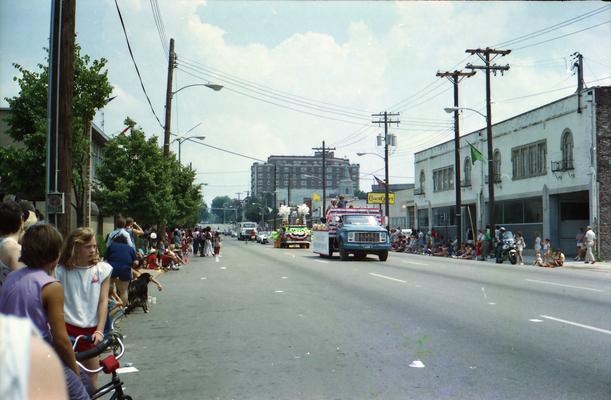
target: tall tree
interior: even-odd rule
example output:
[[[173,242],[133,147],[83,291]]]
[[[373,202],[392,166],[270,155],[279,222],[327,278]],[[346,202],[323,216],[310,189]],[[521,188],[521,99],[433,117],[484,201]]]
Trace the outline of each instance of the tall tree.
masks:
[[[107,143],[101,164],[97,171],[100,184],[95,191],[95,198],[101,210],[108,213],[120,213],[133,217],[143,224],[156,224],[162,222],[168,222],[174,214],[175,206],[172,183],[167,172],[172,168],[171,161],[164,157],[155,137],[147,139],[143,131],[137,127],[134,121],[128,118],[125,122],[127,126],[131,128],[131,133],[117,136]]]
[[[223,222],[223,220],[228,221],[235,219],[234,215],[228,214],[228,211],[222,209],[227,208],[232,206],[232,200],[227,196],[217,196],[212,200],[211,205],[211,212],[215,217],[215,221],[219,222]]]
[[[11,98],[5,98],[11,110],[7,119],[9,136],[17,143],[0,149],[0,176],[4,189],[21,197],[37,201],[45,199],[45,186],[48,79],[48,64],[37,64],[38,70],[32,72],[18,64],[13,64],[21,76],[13,78],[20,86],[19,94]],[[82,207],[86,194],[84,188],[85,161],[88,157],[90,143],[88,128],[97,110],[103,107],[112,90],[108,80],[105,59],[93,60],[87,55],[81,55],[81,47],[75,44],[75,73],[73,115],[73,170],[72,179],[74,191],[74,204],[77,214],[77,224],[81,225],[83,220]]]
[[[189,167],[182,166],[174,157],[170,161],[171,166],[170,171],[170,181],[172,185],[172,193],[174,205],[174,212],[169,219],[170,225],[184,227],[190,227],[195,225],[199,220],[200,209],[202,202],[201,185],[193,183],[197,173]]]

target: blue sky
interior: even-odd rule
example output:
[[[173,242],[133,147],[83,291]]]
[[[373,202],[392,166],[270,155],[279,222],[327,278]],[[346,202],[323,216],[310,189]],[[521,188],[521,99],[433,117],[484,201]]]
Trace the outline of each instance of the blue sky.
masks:
[[[391,157],[391,182],[413,182],[413,153],[452,137],[451,116],[442,110],[452,103],[451,83],[435,77],[437,70],[460,69],[468,62],[478,63],[477,57],[466,59],[465,48],[492,46],[610,5],[602,2],[327,2],[158,0],[167,37],[175,38],[179,66],[175,76],[175,90],[185,85],[209,81],[226,85],[219,93],[198,86],[179,92],[173,103],[172,131],[182,133],[201,123],[191,134],[207,136],[206,143],[265,160],[271,154],[308,154],[324,140],[338,148],[336,154],[361,164],[361,188],[367,190],[372,180],[370,173],[381,174],[381,163],[377,157],[357,157],[356,152],[379,152],[374,139],[381,130],[370,124],[370,113],[386,110],[401,112],[402,123],[397,131],[398,145]],[[570,55],[577,50],[585,56],[585,80],[594,85],[611,83],[610,25],[611,13],[610,8],[541,36],[510,45],[512,53],[497,62],[512,66],[506,76],[493,78],[493,121],[500,121],[574,92],[576,78],[566,71]],[[77,38],[85,54],[109,59],[109,77],[117,96],[95,120],[111,136],[122,129],[125,116],[131,116],[152,136],[162,132],[143,95],[127,49],[113,0],[78,0],[77,5]],[[17,62],[32,70],[45,58],[43,47],[48,47],[50,3],[42,0],[0,1],[0,106],[7,106],[3,98],[18,94],[11,63]],[[137,62],[157,116],[163,121],[167,64],[166,54],[155,25],[149,0],[118,0]],[[251,161],[187,142],[182,146],[182,159],[197,168],[199,181],[207,183],[204,194],[208,202],[216,196],[249,190]],[[484,78],[479,74],[461,83],[461,105],[481,110],[484,106]],[[484,126],[477,114],[464,114],[461,126],[465,133]],[[566,33],[566,37],[535,45]],[[306,98],[310,107],[302,107]]]

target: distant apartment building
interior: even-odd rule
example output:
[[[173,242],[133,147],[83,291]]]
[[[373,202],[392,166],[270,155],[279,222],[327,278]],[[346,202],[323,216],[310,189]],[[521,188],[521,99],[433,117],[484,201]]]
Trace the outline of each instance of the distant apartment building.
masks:
[[[579,229],[591,225],[598,236],[597,253],[608,260],[611,256],[611,86],[590,88],[492,125],[495,198],[495,224],[524,234],[528,248],[532,249],[536,233],[551,240],[553,247],[560,247],[569,255],[575,253],[575,239]],[[416,186],[415,191],[416,221],[419,228],[427,230],[434,229],[450,240],[456,236],[455,215],[454,144],[452,140],[415,153]],[[488,219],[488,165],[480,161],[472,163],[469,143],[474,144],[487,159],[486,130],[482,129],[462,136],[460,149],[462,205],[462,230],[482,228]]]
[[[322,151],[316,151],[313,156],[269,156],[266,163],[254,163],[251,167],[251,190],[252,196],[259,197],[274,192],[274,167],[276,171],[276,192],[278,204],[288,204],[290,195],[290,205],[302,204],[307,199],[311,199],[315,193],[322,197],[323,172],[322,168],[323,160]],[[342,194],[351,198],[359,188],[359,176],[360,168],[359,164],[351,164],[348,159],[335,157],[333,152],[327,151],[325,159],[326,169],[326,184],[327,200]]]

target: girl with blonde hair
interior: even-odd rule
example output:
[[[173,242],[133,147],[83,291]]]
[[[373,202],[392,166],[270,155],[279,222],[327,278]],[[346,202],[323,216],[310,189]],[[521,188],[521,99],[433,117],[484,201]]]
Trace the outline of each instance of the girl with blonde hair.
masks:
[[[103,332],[108,310],[108,299],[112,267],[104,261],[100,261],[95,234],[90,228],[78,228],[70,234],[65,241],[55,273],[64,288],[64,317],[68,334],[72,336],[87,335],[92,337],[94,344],[81,340],[77,343],[77,351],[88,350],[103,340]],[[99,356],[83,362],[89,370],[99,367]],[[98,376],[94,374],[91,378],[94,387]]]

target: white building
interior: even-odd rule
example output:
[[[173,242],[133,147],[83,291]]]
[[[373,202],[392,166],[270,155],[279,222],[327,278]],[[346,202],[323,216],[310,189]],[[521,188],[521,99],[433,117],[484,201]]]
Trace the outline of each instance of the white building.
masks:
[[[532,248],[536,232],[551,240],[553,247],[560,247],[568,254],[574,254],[576,234],[579,228],[592,225],[599,237],[600,255],[611,258],[611,248],[608,244],[611,212],[610,118],[611,86],[585,89],[582,96],[582,106],[578,107],[578,95],[574,94],[493,125],[493,138],[495,181],[495,223],[513,231],[521,231],[525,236],[528,248]],[[416,179],[415,202],[418,228],[434,229],[447,238],[455,238],[454,141],[449,141],[415,154],[415,171]],[[481,228],[484,221],[488,221],[487,212],[488,191],[487,182],[487,165],[480,161],[471,164],[470,142],[487,158],[486,128],[461,136],[462,216],[463,237],[468,227]]]

